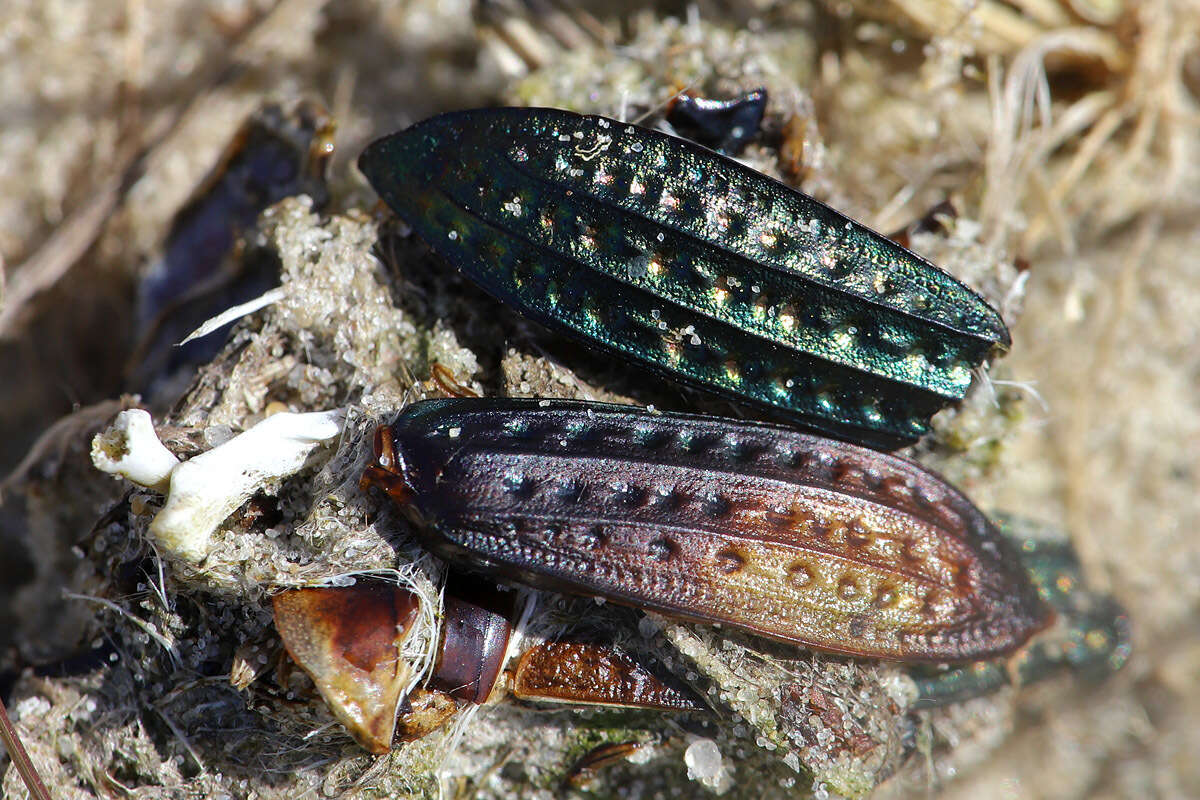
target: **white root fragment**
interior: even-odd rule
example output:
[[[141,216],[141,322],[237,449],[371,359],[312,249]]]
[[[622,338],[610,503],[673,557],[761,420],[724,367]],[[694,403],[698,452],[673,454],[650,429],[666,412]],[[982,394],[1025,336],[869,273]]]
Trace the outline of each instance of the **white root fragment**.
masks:
[[[119,412],[110,428],[92,438],[91,456],[94,466],[101,471],[129,480],[144,487],[163,492],[167,490],[170,474],[181,463],[161,442],[156,436],[150,414],[143,409],[130,409]]]
[[[149,526],[149,532],[164,553],[197,564],[205,558],[212,533],[221,522],[270,481],[289,476],[301,470],[316,447],[340,434],[345,411],[339,409],[325,412],[275,414],[227,442],[181,464],[155,437],[149,416],[145,411],[123,412],[111,428],[93,441],[93,460],[98,469],[127,478],[144,486],[167,492],[166,504]],[[128,414],[141,414],[132,421],[120,419]],[[172,460],[169,466],[163,454]]]
[[[339,435],[344,411],[334,411],[298,414],[287,412],[275,414],[227,442],[180,465],[172,472],[166,505],[149,525],[149,531],[164,550],[197,564],[206,556],[210,536],[218,525],[269,481],[291,475],[300,470],[318,445]]]

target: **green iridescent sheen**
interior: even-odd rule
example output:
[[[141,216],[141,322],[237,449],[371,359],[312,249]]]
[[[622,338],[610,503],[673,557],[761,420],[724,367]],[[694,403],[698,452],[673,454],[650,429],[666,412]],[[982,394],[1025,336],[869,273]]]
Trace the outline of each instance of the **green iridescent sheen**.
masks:
[[[1014,655],[1004,660],[984,661],[936,672],[921,670],[914,675],[920,693],[914,708],[931,708],[984,695],[1009,684],[1028,685],[1069,671],[1085,679],[1100,679],[1119,670],[1127,662],[1130,652],[1129,621],[1125,611],[1112,597],[1089,590],[1083,581],[1082,568],[1070,543],[1060,532],[1038,523],[1015,516],[1003,515],[993,519],[1002,533],[1016,545],[1028,573],[1041,598],[1054,609],[1058,617],[1056,624]]]
[[[913,441],[927,430],[929,417],[947,403],[963,398],[973,371],[995,346],[1008,346],[1009,335],[997,312],[972,291],[925,260],[806,195],[691,142],[610,119],[549,109],[486,109],[440,115],[370,145],[358,164],[382,198],[440,254],[494,295],[541,322],[679,379],[778,409],[810,427],[867,443],[892,447]]]

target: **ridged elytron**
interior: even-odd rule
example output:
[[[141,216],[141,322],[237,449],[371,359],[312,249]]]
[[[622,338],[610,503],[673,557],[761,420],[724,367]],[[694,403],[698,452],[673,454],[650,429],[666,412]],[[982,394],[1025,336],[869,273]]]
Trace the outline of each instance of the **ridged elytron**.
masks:
[[[446,113],[370,144],[358,164],[383,199],[440,255],[492,294],[538,322],[684,382],[778,410],[800,424],[846,439],[889,449],[914,441],[927,431],[930,415],[964,395],[976,366],[995,348],[1008,347],[1010,336],[998,313],[972,291],[924,259],[821,203],[728,158],[688,141],[611,119],[551,109],[503,108]]]
[[[382,488],[416,519],[424,546],[453,564],[542,588],[596,596],[698,622],[718,622],[825,651],[906,661],[968,661],[1011,652],[1052,619],[1012,547],[962,493],[913,461],[779,426],[706,416],[651,413],[636,407],[568,401],[463,399],[419,401],[376,433],[376,459],[363,480]]]

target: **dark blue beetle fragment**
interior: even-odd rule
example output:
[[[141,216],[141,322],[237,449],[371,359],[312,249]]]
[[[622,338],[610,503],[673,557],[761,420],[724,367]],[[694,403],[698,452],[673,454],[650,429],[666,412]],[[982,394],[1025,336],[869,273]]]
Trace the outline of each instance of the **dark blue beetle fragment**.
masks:
[[[673,98],[667,109],[666,119],[681,135],[726,155],[737,156],[758,135],[765,111],[768,98],[766,88],[757,88],[731,100],[717,100],[699,97],[688,93],[682,93]]]
[[[931,414],[964,396],[975,366],[1010,337],[997,312],[965,286],[920,257],[815,200],[694,143],[606,118],[550,109],[498,108],[443,114],[375,142],[360,157],[359,166],[383,199],[436,251],[486,290],[539,322],[680,380],[781,411],[797,422],[843,438],[889,448],[913,442],[926,431]]]
[[[286,197],[307,193],[319,209],[328,200],[324,176],[333,153],[334,120],[316,103],[303,101],[287,111],[275,104],[267,104],[249,117],[231,140],[215,167],[173,219],[159,260],[149,267],[140,284],[136,311],[139,342],[130,361],[130,388],[165,401],[176,376],[188,379],[198,365],[210,361],[224,341],[219,335],[192,342],[178,348],[177,344],[206,320],[234,305],[253,299],[278,283],[278,257],[250,249],[238,259],[230,258],[243,234],[253,227],[261,211]]]

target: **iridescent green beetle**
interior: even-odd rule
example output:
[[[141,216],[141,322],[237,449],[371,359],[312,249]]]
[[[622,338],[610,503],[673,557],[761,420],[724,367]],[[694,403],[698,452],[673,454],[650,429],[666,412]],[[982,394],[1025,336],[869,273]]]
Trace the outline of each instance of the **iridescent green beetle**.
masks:
[[[1011,339],[998,313],[972,291],[924,259],[804,194],[694,143],[616,120],[551,109],[499,108],[442,114],[372,143],[359,158],[360,168],[385,201],[438,253],[497,297],[544,324],[684,382],[781,411],[799,424],[846,439],[889,449],[914,441],[927,430],[931,414],[964,396],[976,365]]]
[[[1083,570],[1070,543],[1061,532],[1030,520],[1010,515],[992,515],[1001,533],[1015,546],[1041,599],[1056,613],[1057,623],[1005,660],[983,661],[939,671],[918,672],[915,676],[919,693],[915,708],[931,708],[980,696],[1008,685],[1024,686],[1070,672],[1084,679],[1101,679],[1121,669],[1130,656],[1131,638],[1128,614],[1113,597],[1091,590],[1083,580]]]

